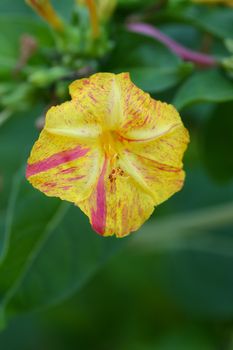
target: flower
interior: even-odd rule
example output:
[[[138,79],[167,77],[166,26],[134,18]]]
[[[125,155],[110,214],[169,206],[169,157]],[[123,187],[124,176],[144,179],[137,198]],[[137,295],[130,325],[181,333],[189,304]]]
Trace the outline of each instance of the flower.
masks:
[[[31,152],[27,167],[26,176],[32,185],[49,196],[54,196],[75,203],[89,218],[93,229],[100,234],[106,236],[114,234],[118,237],[122,237],[139,228],[150,216],[156,206],[167,199],[173,194],[182,188],[185,174],[182,168],[182,158],[189,139],[188,133],[184,126],[178,113],[173,106],[153,99],[133,84],[128,73],[115,74],[109,73],[97,73],[88,78],[74,81],[69,87],[72,99],[60,105],[50,108],[47,113],[45,126]]]

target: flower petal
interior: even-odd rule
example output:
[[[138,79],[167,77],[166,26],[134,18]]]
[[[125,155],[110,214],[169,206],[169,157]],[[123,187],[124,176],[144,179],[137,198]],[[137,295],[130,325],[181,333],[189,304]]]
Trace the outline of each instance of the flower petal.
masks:
[[[87,112],[81,105],[76,102],[72,100],[61,104],[55,107],[51,107],[47,113],[46,117],[46,121],[45,128],[49,133],[57,135],[65,136],[78,139],[82,142],[86,142],[94,140],[100,135],[101,131],[101,127],[97,119],[94,115]]]
[[[185,174],[181,168],[177,168],[163,164],[161,164],[153,160],[148,159],[132,153],[128,151],[124,151],[120,156],[119,163],[122,169],[126,171],[137,183],[146,193],[150,194],[154,201],[154,205],[157,205],[169,198],[173,194],[181,189],[183,185]]]
[[[123,237],[136,230],[150,217],[154,209],[154,201],[150,194],[146,193],[137,183],[134,179],[133,179],[116,164],[114,168],[108,159],[105,159],[101,174],[91,195],[88,199],[77,203],[77,204],[89,218],[93,228],[97,232],[102,235],[107,236],[115,234],[119,237]]]
[[[118,83],[121,90],[122,101],[122,110],[123,116],[119,131],[120,135],[128,141],[151,141],[172,132],[176,128],[183,125],[179,115],[175,108],[171,105],[152,99],[149,94],[144,92],[132,83],[128,74],[128,73],[117,75],[118,79]]]
[[[115,129],[120,122],[122,115],[121,104],[121,93],[120,88],[118,82],[121,74],[117,75],[110,73],[97,73],[88,78],[83,79],[74,81],[69,87],[71,96],[81,107],[87,113],[95,116],[104,128],[109,129]]]
[[[43,130],[33,148],[28,163],[26,176],[32,185],[49,196],[55,196],[68,201],[75,202],[88,197],[92,191],[94,185],[100,173],[103,160],[100,149],[95,146],[94,148],[86,144],[79,144],[75,138],[54,135],[49,133],[45,130]]]
[[[150,141],[136,141],[124,142],[124,147],[133,153],[155,161],[162,166],[166,165],[172,167],[181,168],[183,165],[182,161],[183,155],[187,147],[189,141],[189,137],[188,132],[184,127],[184,126],[180,124],[175,128],[161,136]]]

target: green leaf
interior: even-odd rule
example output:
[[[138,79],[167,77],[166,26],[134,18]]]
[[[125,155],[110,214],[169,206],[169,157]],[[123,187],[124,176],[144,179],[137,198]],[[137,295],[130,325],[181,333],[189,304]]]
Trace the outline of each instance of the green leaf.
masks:
[[[178,0],[174,0],[174,4],[179,5],[172,9],[168,10],[161,14],[159,13],[155,15],[155,18],[165,15],[165,18],[183,22],[193,25],[200,29],[209,33],[221,39],[229,38],[233,38],[233,10],[230,8],[218,7],[214,6],[196,5],[190,4],[190,1],[186,1],[187,5],[182,3],[178,4]]]
[[[192,70],[192,65],[183,63],[179,67],[175,66],[164,66],[160,68],[158,67],[144,67],[132,68],[128,67],[119,69],[119,72],[123,72],[125,71],[129,72],[132,80],[137,86],[146,91],[152,93],[161,92],[170,88],[177,84],[184,76],[187,73]]]
[[[37,39],[39,48],[43,46],[51,46],[53,42],[52,34],[49,28],[42,22],[29,16],[19,15],[15,15],[11,14],[7,16],[0,14],[0,25],[1,29],[0,36],[0,52],[3,57],[6,56],[17,58],[19,57],[20,49],[20,39],[22,35],[27,34],[32,36]]]
[[[6,206],[9,196],[10,189],[12,184],[12,179],[16,171],[18,170],[22,163],[24,163],[29,154],[32,145],[38,134],[38,130],[36,128],[36,123],[35,119],[39,117],[44,111],[46,107],[35,104],[33,108],[30,112],[26,112],[14,114],[11,118],[2,125],[0,129],[0,138],[1,142],[0,153],[0,175],[2,178],[2,186],[0,200],[0,209],[5,210]]]
[[[195,73],[185,81],[176,94],[173,102],[176,107],[180,110],[190,105],[195,103],[206,102],[223,102],[233,100],[233,86],[231,82],[222,74],[216,70],[207,70],[205,71],[200,71]]]
[[[186,8],[182,14],[183,18],[197,26],[206,31],[215,35],[220,38],[233,38],[233,10],[229,8],[224,8],[205,6],[202,5],[198,6],[193,6]]]
[[[171,331],[170,327],[165,334],[161,334],[157,335],[154,341],[141,342],[136,336],[133,340],[130,338],[128,342],[121,347],[122,350],[184,350],[214,350],[213,342],[210,340],[201,327],[199,329],[196,327],[190,326],[186,324],[181,326],[176,325]]]
[[[161,92],[175,85],[192,71],[193,66],[189,63],[184,63],[175,55],[163,45],[154,41],[154,40],[135,34],[123,32],[124,33],[119,33],[118,38],[117,45],[110,58],[110,65],[106,68],[117,73],[122,72],[129,72],[134,83],[142,89],[151,93],[157,92]]]
[[[159,3],[159,0],[144,0],[143,2],[140,0],[118,0],[118,6],[123,7],[133,8],[150,6],[155,4],[156,2]]]
[[[19,0],[15,0],[14,3],[14,7],[12,8],[11,3],[7,0],[1,0],[0,7],[0,8],[1,13],[6,13],[10,12],[10,13],[14,12],[15,13],[22,13],[27,14],[31,12],[30,7],[23,1]]]
[[[31,187],[21,174],[16,177],[8,213],[8,227],[4,245],[4,250],[0,267],[0,307],[15,313],[27,311],[52,304],[72,294],[86,282],[123,242],[114,238],[103,238],[93,232],[87,219],[79,209],[57,199],[48,198]]]
[[[233,119],[232,115],[233,107],[233,102],[228,102],[217,107],[212,115],[208,119],[205,123],[200,131],[201,133],[200,144],[204,162],[207,170],[211,176],[215,179],[219,181],[229,181],[233,179],[233,159],[232,155],[233,145]]]
[[[5,14],[8,16],[10,12],[10,14],[18,14],[27,15],[36,18],[40,18],[39,17],[25,1],[19,0],[14,0],[14,7],[12,7],[12,3],[7,0],[1,0],[0,5],[0,13]],[[74,4],[73,0],[59,1],[51,0],[53,1],[51,1],[55,9],[57,10],[61,17],[70,18],[71,13],[73,4]],[[41,23],[44,22],[42,19],[40,19]]]
[[[232,230],[233,224],[225,229],[199,232],[199,240],[195,236],[195,231],[193,238],[188,240],[184,240],[179,244],[177,241],[177,249],[172,249],[163,256],[163,275],[162,282],[166,291],[175,304],[188,315],[211,320],[215,319],[217,321],[231,319],[233,312],[233,303],[232,299],[233,287],[232,279],[233,257],[232,253],[233,241]]]
[[[159,286],[160,293],[167,297],[169,305],[190,317],[197,317],[212,320],[226,320],[232,318],[233,310],[233,302],[232,298],[233,288],[232,274],[233,264],[233,256],[232,252],[233,244],[233,188],[232,184],[219,185],[212,182],[203,172],[199,174],[193,169],[187,173],[187,178],[184,189],[165,204],[173,207],[173,214],[165,215],[150,222],[142,228],[140,235],[135,235],[130,243],[135,251],[136,247],[144,253],[143,257],[149,261],[147,265],[143,267],[143,271],[147,271],[148,275],[153,277],[154,287]],[[136,278],[141,280],[142,276],[138,273]],[[159,207],[157,212],[163,209]]]

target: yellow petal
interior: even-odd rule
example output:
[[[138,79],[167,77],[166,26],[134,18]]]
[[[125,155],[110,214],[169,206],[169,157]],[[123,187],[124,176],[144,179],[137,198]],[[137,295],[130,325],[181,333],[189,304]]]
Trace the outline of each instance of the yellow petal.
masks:
[[[184,178],[183,165],[182,161],[183,155],[189,141],[189,135],[182,122],[179,114],[173,106],[153,99],[133,84],[127,74],[122,74],[119,78],[119,84],[121,89],[123,109],[123,117],[122,122],[118,130],[118,135],[125,150],[120,156],[121,162],[121,166],[130,173],[133,178],[145,189],[149,190],[153,196],[156,205],[168,198],[182,187]]]
[[[81,142],[91,142],[97,139],[101,133],[102,129],[97,117],[91,113],[88,112],[81,104],[76,102],[73,100],[64,103],[55,107],[51,107],[47,113],[46,120],[45,128],[49,133],[57,135],[65,136],[78,139]]]
[[[181,168],[183,165],[182,159],[188,143],[189,141],[189,135],[187,131],[181,123],[177,127],[171,128],[168,132],[153,139],[148,141],[129,141],[131,142],[123,141],[125,146],[123,146],[133,153],[155,161],[163,166],[165,165],[177,168]]]
[[[185,175],[184,171],[180,168],[173,167],[168,165],[162,164],[144,157],[139,156],[130,152],[126,150],[123,154],[120,155],[119,162],[122,169],[126,171],[145,192],[146,193],[150,194],[153,199],[155,205],[157,205],[169,198],[173,194],[181,189],[183,185]]]
[[[114,168],[108,159],[105,159],[100,176],[94,189],[89,199],[76,203],[88,216],[94,230],[100,234],[106,236],[116,234],[117,237],[122,237],[127,235],[131,232],[137,230],[150,216],[154,209],[154,199],[138,185],[136,181],[120,168],[119,164],[116,160]]]
[[[55,196],[73,202],[84,199],[89,196],[101,170],[103,156],[98,144],[88,138],[89,129],[85,130],[85,124],[82,123],[82,118],[75,111],[73,103],[68,102],[60,106],[54,107],[47,113],[45,129],[41,133],[39,138],[32,149],[27,168],[27,177],[32,185],[49,196]],[[82,135],[83,131],[87,132],[87,135]]]
[[[121,92],[121,103],[122,115],[119,131],[123,137],[130,141],[136,140],[147,141],[157,138],[171,131],[182,123],[178,113],[173,106],[152,99],[149,94],[144,92],[132,83],[128,74],[129,73],[124,73],[117,75],[119,88]]]
[[[105,129],[116,129],[120,122],[122,114],[121,105],[122,107],[121,98],[121,93],[120,88],[118,83],[120,74],[116,75],[111,73],[98,73],[93,75],[87,79],[83,79],[74,81],[69,87],[71,96],[81,107],[84,110],[88,113],[95,116]]]

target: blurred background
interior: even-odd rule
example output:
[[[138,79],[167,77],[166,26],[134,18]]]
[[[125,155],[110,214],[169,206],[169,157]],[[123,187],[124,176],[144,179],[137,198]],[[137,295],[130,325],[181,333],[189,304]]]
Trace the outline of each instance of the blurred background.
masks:
[[[45,0],[29,1],[30,7],[22,0],[0,0],[0,255],[0,348],[4,350],[71,350],[75,349],[168,350],[233,350],[233,84],[233,16],[232,1],[167,1],[111,0],[83,1],[63,0],[51,2],[53,11]],[[24,178],[25,165],[31,148],[43,126],[44,114],[50,106],[68,99],[68,86],[71,81],[98,71],[120,72],[129,71],[134,82],[157,99],[174,104],[180,112],[183,122],[190,132],[191,142],[185,155],[184,164],[186,179],[183,189],[157,208],[151,218],[139,231],[124,239],[98,237],[91,229],[87,219],[77,208],[54,198],[47,197],[32,188]]]

